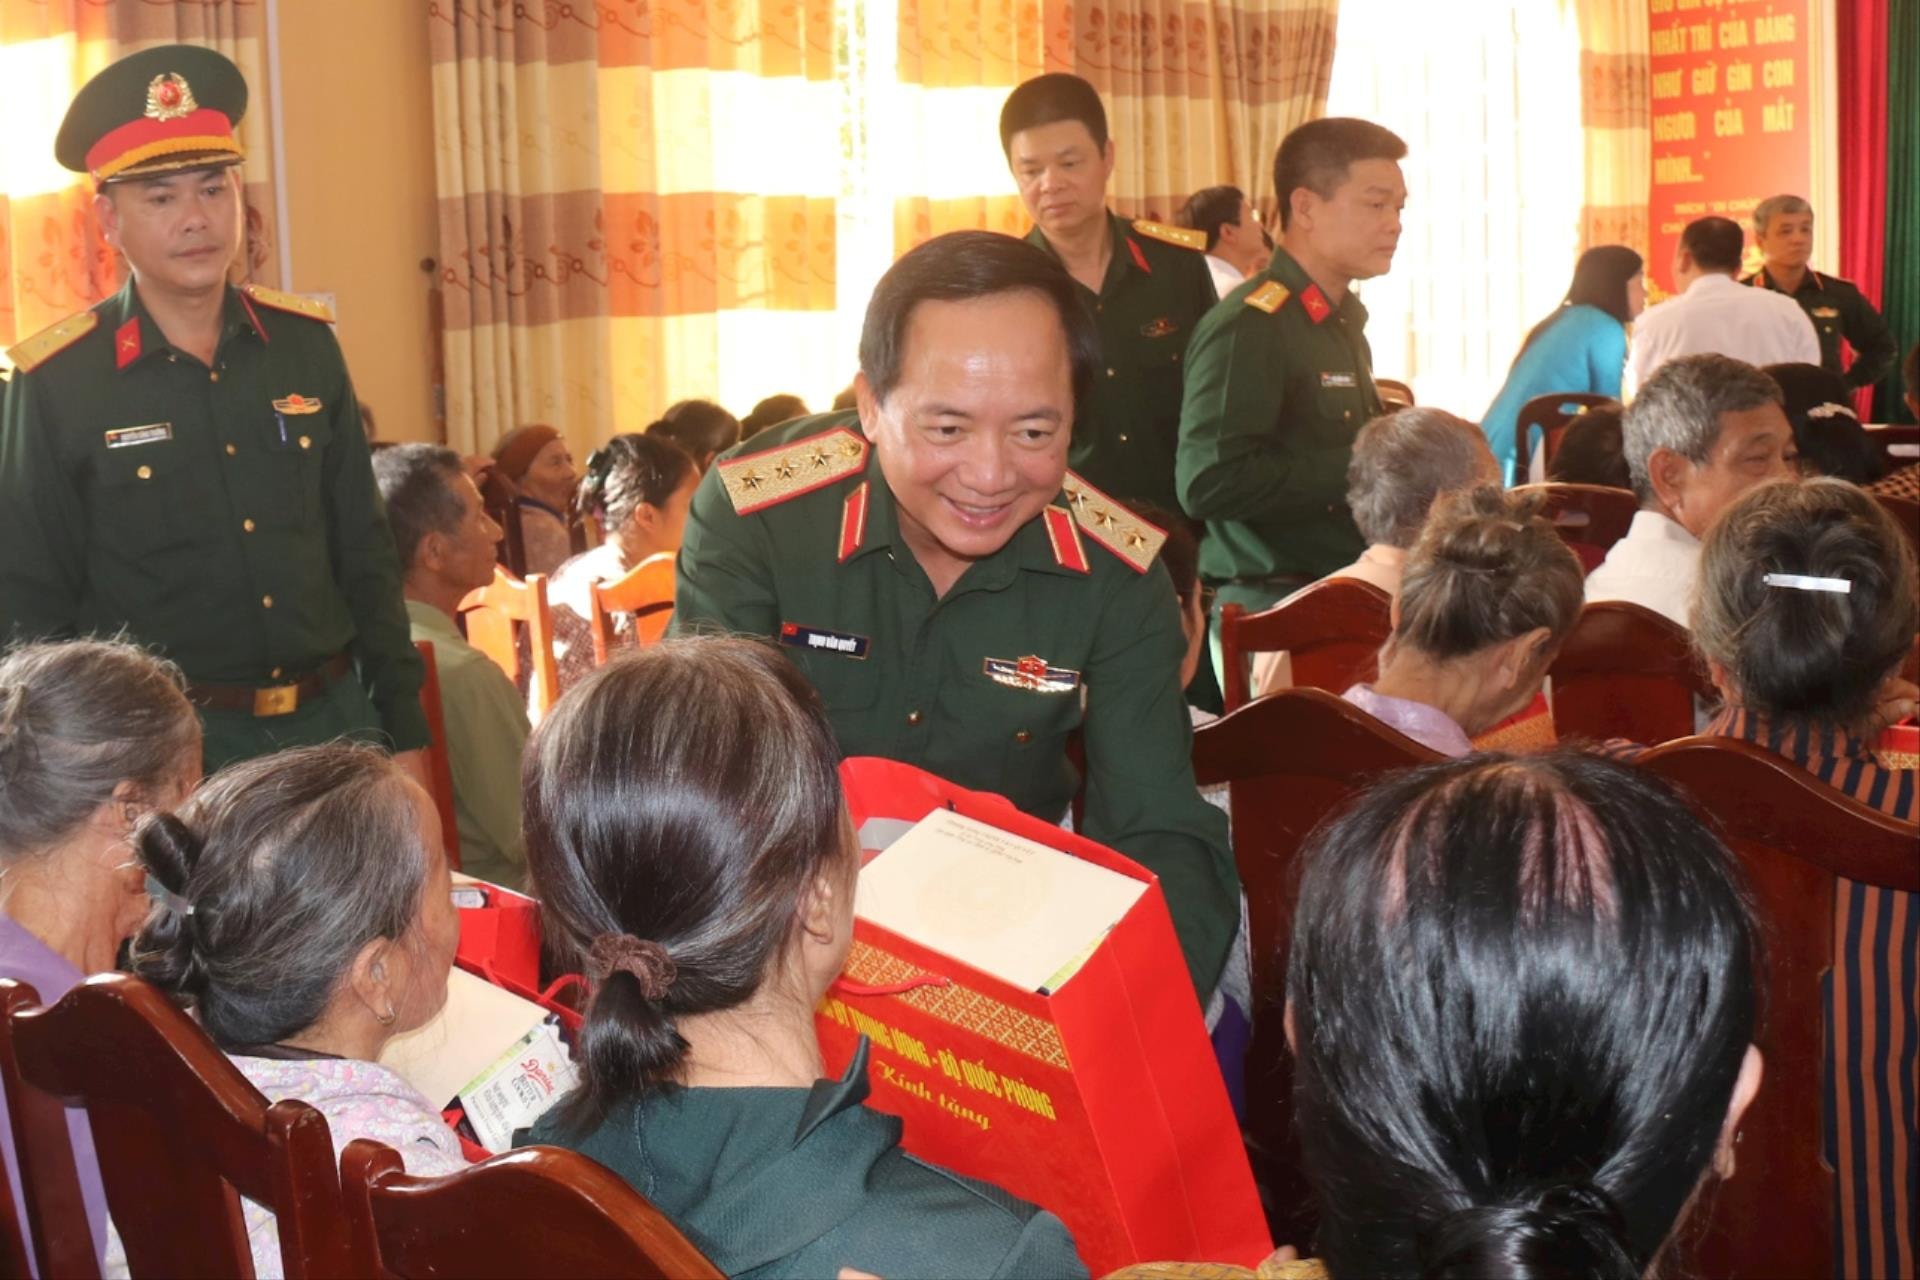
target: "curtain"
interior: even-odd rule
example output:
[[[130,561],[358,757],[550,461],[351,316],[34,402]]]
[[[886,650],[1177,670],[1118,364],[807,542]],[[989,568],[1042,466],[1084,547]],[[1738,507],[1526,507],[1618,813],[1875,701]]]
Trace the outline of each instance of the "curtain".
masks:
[[[257,0],[0,0],[0,84],[6,87],[8,142],[0,150],[0,350],[117,290],[125,275],[119,257],[102,242],[91,212],[92,180],[61,168],[53,158],[53,141],[71,98],[91,76],[121,56],[155,44],[190,43],[214,48],[235,61],[249,82],[249,107],[238,132],[248,160],[243,168],[247,240],[234,277],[277,286],[271,122],[263,7]]]
[[[1652,171],[1651,150],[1648,12],[1646,0],[1577,0],[1576,11],[1580,41],[1580,101],[1584,164],[1578,249],[1610,244],[1626,245],[1646,257],[1650,250],[1648,179]]]
[[[1920,338],[1920,0],[1887,0],[1889,36],[1886,43],[1887,129],[1883,310],[1904,355]],[[1911,418],[1901,400],[1901,385],[1898,371],[1883,384],[1877,411],[1881,421],[1907,421]]]

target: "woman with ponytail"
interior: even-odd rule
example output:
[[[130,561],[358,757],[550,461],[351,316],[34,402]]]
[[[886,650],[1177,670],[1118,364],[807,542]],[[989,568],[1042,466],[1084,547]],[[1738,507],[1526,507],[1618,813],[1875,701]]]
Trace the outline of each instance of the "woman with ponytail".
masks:
[[[1394,774],[1363,793],[1309,842],[1288,964],[1287,1032],[1296,1054],[1295,1112],[1305,1168],[1321,1210],[1314,1251],[1333,1280],[1388,1277],[1635,1280],[1650,1275],[1705,1180],[1734,1175],[1738,1127],[1763,1073],[1755,1032],[1758,931],[1733,857],[1668,788],[1635,768],[1562,750],[1526,759],[1484,754]]]
[[[32,985],[43,1003],[52,1004],[90,973],[112,970],[119,950],[145,915],[148,896],[130,848],[136,823],[150,809],[177,804],[200,779],[201,731],[176,667],[129,644],[95,640],[26,645],[0,657],[0,977]],[[107,1213],[85,1111],[74,1107],[66,1112],[77,1172],[97,1255],[107,1248]],[[5,1097],[0,1095],[0,1148],[16,1206],[24,1204]]]
[[[359,1136],[395,1147],[410,1173],[433,1176],[466,1167],[457,1139],[431,1102],[375,1060],[389,1039],[423,1025],[442,1007],[459,931],[436,805],[387,755],[374,747],[338,744],[293,750],[227,767],[177,813],[156,815],[142,827],[136,849],[154,905],[131,950],[133,971],[192,1011],[204,1030],[269,1101],[298,1097],[327,1116],[336,1152]],[[256,1273],[262,1278],[283,1274],[276,1223],[267,1210],[248,1200],[243,1206]]]
[[[525,760],[523,795],[531,889],[540,901],[544,940],[561,964],[586,972],[593,992],[576,1058],[582,1084],[536,1125],[530,1140],[577,1149],[630,1180],[730,1276],[832,1276],[845,1267],[877,1275],[1085,1276],[1060,1221],[991,1187],[920,1162],[899,1149],[900,1120],[868,1108],[865,1044],[840,1080],[824,1079],[813,1010],[841,970],[850,944],[859,853],[837,778],[838,752],[823,705],[805,678],[771,647],[733,638],[670,640],[604,666],[566,695],[537,729]]]
[[[1705,732],[1748,741],[1775,752],[1867,805],[1909,822],[1920,819],[1920,771],[1885,759],[1876,746],[1884,726],[1913,716],[1919,691],[1899,674],[1914,652],[1920,619],[1913,545],[1875,499],[1843,480],[1819,479],[1756,488],[1731,506],[1706,535],[1692,616],[1693,638],[1725,705]],[[1835,1275],[1913,1277],[1920,1187],[1914,1152],[1919,1149],[1920,1001],[1913,980],[1920,952],[1920,895],[1840,881],[1835,899],[1831,988],[1839,1034],[1828,1036],[1827,1112],[1851,1138],[1834,1156],[1836,1187]]]

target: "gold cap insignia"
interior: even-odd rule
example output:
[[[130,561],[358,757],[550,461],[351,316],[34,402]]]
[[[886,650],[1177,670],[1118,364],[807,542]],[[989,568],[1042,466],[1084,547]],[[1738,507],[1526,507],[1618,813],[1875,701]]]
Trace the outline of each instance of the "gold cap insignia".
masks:
[[[145,116],[160,122],[188,116],[199,108],[187,80],[177,73],[164,73],[153,78],[148,87]]]

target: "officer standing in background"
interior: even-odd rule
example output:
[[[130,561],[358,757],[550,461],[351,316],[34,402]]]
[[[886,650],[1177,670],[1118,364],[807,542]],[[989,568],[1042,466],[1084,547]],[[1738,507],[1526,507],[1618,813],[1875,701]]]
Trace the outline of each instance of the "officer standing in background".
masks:
[[[977,231],[940,235],[901,257],[875,287],[862,330],[856,418],[844,413],[803,418],[766,431],[722,457],[693,498],[677,567],[675,634],[718,628],[779,643],[821,693],[843,753],[896,758],[969,788],[1001,793],[1030,814],[1058,822],[1081,781],[1068,755],[1068,736],[1080,731],[1086,760],[1084,835],[1124,852],[1157,875],[1202,1004],[1214,990],[1239,920],[1238,884],[1222,814],[1199,796],[1192,777],[1190,717],[1177,682],[1185,647],[1172,582],[1155,555],[1165,535],[1066,469],[1074,415],[1100,371],[1098,336],[1068,277],[1048,255],[1007,236]]]
[[[1022,200],[1035,225],[1026,239],[1058,260],[1078,284],[1100,332],[1102,352],[1093,390],[1075,424],[1071,458],[1075,471],[1117,498],[1177,512],[1174,467],[1186,349],[1198,322],[1217,298],[1204,258],[1206,236],[1193,230],[1145,220],[1129,222],[1107,209],[1107,186],[1117,158],[1103,106],[1093,85],[1076,76],[1054,72],[1023,82],[1009,95],[1000,117],[1000,138]]]
[[[1743,282],[1790,296],[1806,312],[1818,335],[1822,367],[1844,378],[1850,387],[1868,387],[1882,379],[1899,358],[1896,343],[1883,317],[1852,282],[1812,271],[1809,266],[1812,243],[1813,212],[1806,199],[1786,193],[1768,198],[1754,208],[1753,221],[1756,243],[1764,258],[1764,267]],[[1851,368],[1842,368],[1841,341],[1843,337],[1855,352]]]
[[[377,497],[352,387],[325,308],[301,298],[227,280],[244,232],[236,128],[247,103],[247,84],[231,61],[204,47],[166,46],[140,51],[101,71],[74,98],[55,144],[60,163],[96,181],[95,213],[107,242],[126,257],[130,279],[114,296],[23,341],[8,353],[18,368],[0,423],[0,639],[125,632],[180,664],[204,723],[206,767],[349,734],[384,741],[423,779],[427,725],[418,699],[423,667],[410,641],[394,545]]]
[[[1348,463],[1358,429],[1382,411],[1363,328],[1368,314],[1348,286],[1388,271],[1397,245],[1406,190],[1398,164],[1406,145],[1387,129],[1358,119],[1326,118],[1301,125],[1283,139],[1274,164],[1282,237],[1266,270],[1233,290],[1201,323],[1189,353],[1178,457],[1181,507],[1209,528],[1201,550],[1201,575],[1217,587],[1217,601],[1258,610],[1358,557],[1364,545],[1345,503]]]

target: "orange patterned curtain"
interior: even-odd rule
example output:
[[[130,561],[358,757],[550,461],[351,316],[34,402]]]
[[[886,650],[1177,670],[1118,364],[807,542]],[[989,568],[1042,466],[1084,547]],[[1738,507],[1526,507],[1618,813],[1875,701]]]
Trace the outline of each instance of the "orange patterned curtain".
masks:
[[[1580,249],[1609,244],[1627,245],[1646,257],[1650,246],[1648,178],[1651,173],[1650,74],[1649,18],[1645,0],[1578,0],[1575,6],[1580,34],[1581,120],[1584,137],[1584,200],[1580,215]]]
[[[236,61],[250,84],[250,105],[239,131],[246,154],[247,245],[234,277],[278,284],[273,241],[275,208],[263,5],[253,0],[0,0],[0,84],[5,86],[8,122],[0,147],[0,349],[100,300],[118,287],[124,275],[120,259],[101,241],[91,213],[92,183],[63,169],[53,160],[53,140],[72,95],[92,75],[122,55],[158,43],[193,43],[214,48]]]

